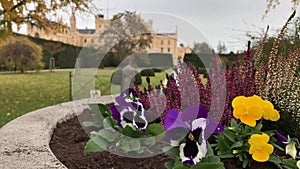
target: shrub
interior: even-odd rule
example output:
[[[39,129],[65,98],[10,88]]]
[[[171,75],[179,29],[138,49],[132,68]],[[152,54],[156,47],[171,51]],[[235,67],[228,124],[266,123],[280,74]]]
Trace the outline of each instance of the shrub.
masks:
[[[158,68],[153,68],[154,72],[158,72],[158,73],[162,72],[162,70]]]
[[[189,54],[185,54],[183,62],[184,61],[186,63],[190,62],[191,63],[196,67],[198,68],[203,67],[201,68],[205,67],[201,59],[199,58],[201,57],[205,57],[206,55],[202,54],[200,55],[202,56],[195,54],[197,53],[193,53]],[[208,54],[207,53],[207,57],[211,57],[211,54]]]
[[[137,73],[135,76],[135,80],[134,84],[137,85],[141,85],[142,84],[142,80],[141,73]]]
[[[122,79],[122,69],[119,69],[114,72],[113,73],[111,77],[111,84],[120,85],[121,85]],[[134,80],[134,84],[137,85],[141,85],[142,83],[142,81],[141,74],[136,72],[135,78]]]
[[[153,69],[145,69],[140,72],[141,74],[141,76],[155,76],[155,73]]]

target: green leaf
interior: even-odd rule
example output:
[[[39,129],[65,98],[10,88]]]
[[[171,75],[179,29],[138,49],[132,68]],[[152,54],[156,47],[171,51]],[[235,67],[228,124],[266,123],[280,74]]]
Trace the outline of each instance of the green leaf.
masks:
[[[273,146],[281,151],[285,152],[285,150],[280,146],[275,143],[272,143],[271,141],[271,143]]]
[[[248,159],[244,159],[242,165],[243,168],[247,168],[245,167],[249,164],[249,160]]]
[[[221,162],[212,163],[208,162],[201,162],[196,165],[189,168],[191,169],[225,169],[224,164]]]
[[[173,159],[176,159],[179,155],[179,148],[177,147],[178,148],[172,147],[164,147],[163,150],[163,152],[169,156]]]
[[[296,160],[284,159],[283,158],[283,162],[287,168],[288,166],[289,168],[290,169],[297,169],[296,163],[297,161]]]
[[[209,156],[214,156],[214,154],[211,144],[208,144],[208,149],[206,154],[207,158]]]
[[[282,169],[281,165],[280,165],[282,162],[280,158],[274,155],[271,155],[268,161],[273,163],[280,169]]]
[[[121,142],[120,147],[124,152],[125,153],[132,151],[131,150],[129,143],[125,141],[126,142],[122,141]]]
[[[116,140],[119,136],[118,133],[111,131],[110,131],[106,129],[102,129],[104,130],[99,130],[101,131],[97,132],[97,135],[99,135],[103,138],[107,140],[108,142],[112,142]],[[112,130],[114,130],[113,128]]]
[[[207,156],[209,157],[205,157],[200,161],[203,162],[216,163],[220,162],[220,158],[217,156]]]
[[[147,133],[154,136],[158,135],[165,132],[164,126],[160,124],[152,124],[148,125],[148,126],[146,130]]]
[[[87,152],[85,153],[90,152],[101,152],[105,150],[103,149],[98,145],[91,139],[86,143],[84,150],[84,152]]]
[[[174,169],[187,169],[190,167],[185,166],[180,162],[178,156],[175,160],[174,167]]]
[[[236,140],[235,141],[236,137],[235,133],[229,130],[230,129],[225,129],[223,133],[226,138],[232,142],[233,142],[237,141]]]
[[[87,122],[83,122],[83,126],[88,127],[95,127],[99,128],[103,125],[101,123],[97,121],[95,122],[89,122],[85,121]]]
[[[128,141],[130,148],[132,151],[137,151],[141,149],[141,144],[138,140],[134,139],[130,139],[130,141]]]
[[[124,127],[126,128],[120,129],[120,131],[121,133],[127,136],[133,137],[137,138],[143,136],[144,133],[143,132],[139,130],[135,130],[131,127],[129,126]]]
[[[85,152],[96,152],[101,151],[99,152],[106,150],[107,146],[107,141],[105,139],[98,135],[92,135],[90,139],[87,143],[85,147]]]
[[[174,161],[167,161],[169,162],[165,162],[164,165],[167,169],[173,169],[174,165]]]
[[[231,149],[241,147],[243,146],[243,143],[240,141],[236,141],[238,142],[234,142],[230,148]]]
[[[225,152],[230,150],[231,151],[229,144],[227,143],[223,137],[222,138],[220,134],[217,139],[218,139],[217,144],[218,147],[221,152]]]
[[[231,127],[235,127],[236,129],[238,126],[238,124],[234,118],[232,118],[230,123]]]
[[[149,137],[149,138],[142,139],[144,140],[142,141],[145,145],[150,146],[151,146],[155,145],[156,141],[157,140],[153,137]]]
[[[263,126],[261,122],[259,122],[254,128],[254,130],[258,132],[259,131],[261,130]]]
[[[110,128],[110,127],[114,128],[114,126],[118,125],[117,121],[113,119],[110,117],[106,117],[105,119],[104,117],[103,123],[103,127],[106,128]]]
[[[113,114],[110,112],[110,110],[107,105],[103,104],[98,104],[98,107],[100,111],[104,117],[109,117]]]
[[[223,152],[217,155],[221,158],[232,158],[235,156],[233,155],[231,150],[228,151],[224,152]]]

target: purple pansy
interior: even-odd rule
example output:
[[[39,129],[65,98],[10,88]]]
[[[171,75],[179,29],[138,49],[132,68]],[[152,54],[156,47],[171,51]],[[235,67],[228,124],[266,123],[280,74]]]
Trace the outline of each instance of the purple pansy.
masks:
[[[276,142],[279,146],[284,147],[287,145],[284,143],[288,142],[288,138],[287,138],[280,133],[281,132],[275,131],[275,137],[277,138],[277,142]]]
[[[166,136],[169,141],[170,141],[172,146],[179,146],[179,154],[181,162],[185,164],[194,165],[198,163],[206,155],[207,149],[207,139],[210,134],[222,132],[224,129],[222,125],[215,121],[212,117],[208,116],[208,112],[205,107],[197,104],[194,104],[189,106],[182,112],[174,108],[169,110],[166,114],[164,121],[164,126],[167,131]]]
[[[110,109],[112,113],[112,117],[116,120],[117,120],[119,124],[123,129],[127,126],[129,126],[135,129],[145,131],[148,125],[148,122],[145,115],[145,111],[144,104],[141,102],[136,100],[135,96],[133,94],[134,90],[127,89],[118,96],[115,99],[118,104],[119,105],[114,105],[110,106]]]

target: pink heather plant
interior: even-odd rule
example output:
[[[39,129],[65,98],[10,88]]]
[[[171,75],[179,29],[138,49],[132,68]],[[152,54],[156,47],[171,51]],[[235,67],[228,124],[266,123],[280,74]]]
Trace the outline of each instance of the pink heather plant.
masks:
[[[150,79],[148,82],[148,89],[142,91],[135,85],[135,89],[138,94],[138,96],[145,104],[147,109],[153,109],[152,113],[161,113],[160,117],[162,123],[165,115],[165,112],[173,108],[177,108],[178,110],[182,110],[191,104],[201,104],[208,110],[211,116],[217,119],[221,119],[221,123],[225,125],[229,124],[232,117],[232,110],[231,103],[234,97],[241,95],[250,96],[256,93],[255,82],[255,71],[249,43],[249,47],[243,60],[242,61],[237,60],[235,65],[227,70],[224,69],[217,57],[213,57],[211,67],[208,71],[207,83],[204,84],[199,75],[199,71],[190,63],[184,64],[180,60],[177,68],[178,70],[176,78],[175,80],[172,76],[168,76],[168,81],[166,86],[160,85],[154,89],[150,84]]]

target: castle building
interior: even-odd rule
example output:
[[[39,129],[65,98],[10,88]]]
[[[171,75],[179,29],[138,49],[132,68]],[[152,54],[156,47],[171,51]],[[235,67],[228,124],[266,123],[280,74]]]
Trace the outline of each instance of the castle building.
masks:
[[[76,19],[74,11],[70,18],[70,26],[62,29],[59,31],[46,32],[43,28],[29,24],[27,26],[27,35],[30,36],[43,39],[63,42],[64,43],[82,47],[88,42],[91,43],[97,43],[93,36],[96,32],[100,32],[104,30],[106,26],[108,26],[112,21],[108,19],[104,19],[104,15],[100,14],[95,16],[95,29],[77,29],[76,24]],[[186,53],[191,53],[190,47],[184,47],[178,46],[178,32],[176,27],[175,33],[152,33],[152,43],[147,51],[151,53],[169,53],[173,55],[174,64],[176,64],[177,58],[183,58]],[[149,26],[151,31],[154,32],[152,28],[153,22],[152,20],[147,21],[149,22],[142,21]]]

